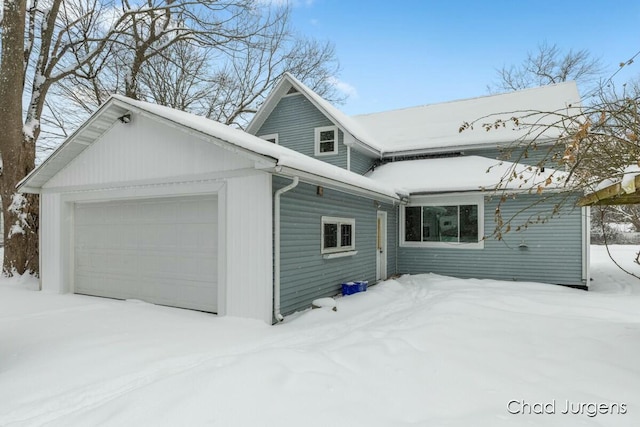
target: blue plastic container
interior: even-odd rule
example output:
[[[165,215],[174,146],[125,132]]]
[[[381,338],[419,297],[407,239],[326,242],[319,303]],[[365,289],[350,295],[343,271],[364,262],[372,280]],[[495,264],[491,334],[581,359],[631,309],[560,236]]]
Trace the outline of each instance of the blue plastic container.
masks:
[[[359,292],[363,292],[367,290],[368,281],[356,281],[352,282],[347,282],[342,284],[342,295],[349,295],[354,294]]]

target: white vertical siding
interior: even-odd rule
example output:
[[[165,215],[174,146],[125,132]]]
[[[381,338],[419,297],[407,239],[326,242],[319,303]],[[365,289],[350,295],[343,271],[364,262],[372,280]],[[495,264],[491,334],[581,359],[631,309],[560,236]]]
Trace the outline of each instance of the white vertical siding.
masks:
[[[45,194],[40,195],[41,210],[40,221],[40,249],[41,259],[40,268],[41,286],[43,290],[59,293],[66,291],[63,278],[63,259],[64,257],[61,245],[61,228],[62,224],[61,215],[62,214],[60,194]]]
[[[232,316],[255,318],[271,323],[272,315],[272,219],[271,178],[269,174],[264,173],[257,175],[228,179],[226,193],[226,314]]]
[[[74,205],[79,202],[94,202],[180,196],[217,195],[219,204],[218,269],[218,306],[220,314],[258,319],[272,323],[272,221],[271,174],[253,169],[253,159],[232,152],[165,124],[136,115],[130,124],[117,124],[95,143],[84,151],[44,185],[41,197],[41,257],[42,289],[51,292],[74,292]]]
[[[44,187],[48,188],[78,185],[92,185],[141,180],[156,179],[234,170],[252,167],[252,162],[233,153],[170,126],[160,125],[151,119],[136,115],[130,124],[118,123],[102,137],[51,179]]]

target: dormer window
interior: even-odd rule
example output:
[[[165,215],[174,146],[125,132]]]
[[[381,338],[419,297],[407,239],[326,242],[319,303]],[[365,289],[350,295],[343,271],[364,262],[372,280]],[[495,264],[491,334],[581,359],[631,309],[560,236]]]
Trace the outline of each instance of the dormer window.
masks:
[[[338,154],[338,130],[336,126],[327,126],[323,127],[315,128],[315,155],[318,156]]]

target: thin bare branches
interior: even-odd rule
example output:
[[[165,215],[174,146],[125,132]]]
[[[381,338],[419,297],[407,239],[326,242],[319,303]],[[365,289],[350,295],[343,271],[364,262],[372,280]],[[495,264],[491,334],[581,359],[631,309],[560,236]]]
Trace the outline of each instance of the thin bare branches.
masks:
[[[563,208],[571,208],[582,194],[593,191],[604,184],[622,181],[627,174],[640,172],[640,90],[627,88],[621,94],[602,87],[599,99],[579,108],[575,107],[554,111],[518,111],[487,116],[461,125],[460,132],[467,132],[478,126],[478,131],[492,132],[501,129],[509,128],[519,132],[512,143],[507,144],[501,148],[501,158],[507,167],[499,183],[492,191],[499,200],[496,212],[496,228],[493,233],[498,239],[511,230],[519,230],[537,222],[544,222],[557,215]],[[513,196],[521,193],[539,196],[526,209],[547,206],[546,212],[532,215],[523,211],[512,212],[510,217],[504,219],[502,206]]]
[[[602,74],[603,68],[600,60],[592,57],[587,50],[575,50],[571,49],[567,52],[563,52],[556,44],[543,43],[539,44],[535,51],[529,51],[521,64],[505,66],[497,70],[498,80],[489,87],[490,92],[505,92],[533,87],[541,86],[573,80],[580,84],[590,85],[598,80]]]

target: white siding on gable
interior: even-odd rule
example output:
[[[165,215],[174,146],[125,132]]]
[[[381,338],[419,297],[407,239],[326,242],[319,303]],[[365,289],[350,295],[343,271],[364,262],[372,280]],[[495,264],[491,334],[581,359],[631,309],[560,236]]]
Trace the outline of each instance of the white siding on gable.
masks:
[[[141,115],[134,115],[130,124],[119,123],[72,161],[46,184],[43,188],[65,187],[79,185],[97,185],[106,183],[140,181],[235,170],[253,167],[251,161],[180,130],[157,122]]]
[[[222,315],[240,316],[272,322],[272,222],[271,174],[255,168],[259,156],[245,155],[232,145],[227,149],[170,124],[134,114],[130,124],[118,123],[42,186],[41,198],[41,288],[51,292],[76,292],[120,298],[138,298],[157,303],[217,312]],[[169,212],[178,206],[161,207],[165,201],[202,200],[207,197],[215,200],[217,218],[203,226],[210,232],[199,233],[197,228],[183,221],[176,211],[175,224],[153,231],[157,224],[147,223],[145,215],[132,217],[132,222],[112,224],[118,232],[109,233],[90,221],[103,209],[140,209],[145,205],[155,206],[148,214],[152,216],[156,210]],[[175,244],[175,256],[151,249],[134,253],[128,258],[123,251],[110,252],[113,237],[128,235],[120,231],[140,225],[142,234],[132,231],[140,245],[152,247]],[[216,246],[204,246],[210,255],[204,264],[197,249],[193,256],[183,257],[181,247],[204,243],[203,239]],[[201,287],[190,295],[181,295],[179,282],[188,287],[194,273]],[[102,255],[113,258],[117,268],[110,268],[111,261],[100,262]],[[122,280],[112,280],[113,272],[127,276]],[[170,237],[179,228],[187,230],[178,237]],[[85,208],[93,206],[87,217]],[[77,246],[84,242],[91,246]]]

